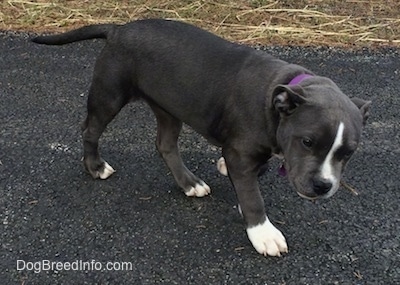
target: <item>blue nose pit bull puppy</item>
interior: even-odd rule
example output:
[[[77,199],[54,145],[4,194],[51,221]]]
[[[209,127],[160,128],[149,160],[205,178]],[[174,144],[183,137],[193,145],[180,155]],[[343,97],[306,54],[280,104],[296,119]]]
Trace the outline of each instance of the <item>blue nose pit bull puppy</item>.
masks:
[[[356,98],[350,99],[329,79],[315,75],[303,67],[282,61],[255,49],[226,41],[210,33],[185,23],[163,20],[142,20],[122,25],[109,24],[88,26],[62,34],[34,38],[33,42],[50,45],[60,45],[88,39],[101,38],[106,39],[106,45],[97,59],[87,105],[88,114],[83,126],[84,166],[94,178],[106,179],[114,172],[113,168],[101,158],[98,149],[98,141],[106,126],[128,102],[139,99],[146,101],[154,112],[157,119],[157,133],[156,146],[178,184],[187,196],[203,197],[211,192],[210,187],[185,167],[178,150],[177,141],[183,122],[189,125],[213,144],[222,147],[222,157],[218,163],[219,171],[228,175],[236,191],[241,211],[247,226],[247,234],[255,249],[261,254],[278,256],[288,250],[284,236],[268,219],[258,184],[257,178],[267,161],[274,155],[280,155],[284,160],[282,171],[287,173],[290,181],[300,196],[310,199],[330,197],[337,191],[342,172],[347,162],[356,149],[359,142],[363,124],[366,120],[370,103]]]

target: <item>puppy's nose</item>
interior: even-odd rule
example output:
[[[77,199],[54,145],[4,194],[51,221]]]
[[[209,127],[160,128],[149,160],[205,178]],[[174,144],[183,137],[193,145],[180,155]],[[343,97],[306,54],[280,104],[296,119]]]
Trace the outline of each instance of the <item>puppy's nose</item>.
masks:
[[[314,192],[318,195],[323,195],[329,192],[333,185],[329,180],[321,178],[314,178],[312,182],[313,182],[313,188]]]

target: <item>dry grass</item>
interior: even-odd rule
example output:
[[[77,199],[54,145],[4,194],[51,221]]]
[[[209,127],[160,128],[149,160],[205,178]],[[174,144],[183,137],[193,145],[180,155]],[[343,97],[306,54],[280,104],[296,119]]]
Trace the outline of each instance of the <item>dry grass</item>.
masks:
[[[400,46],[400,2],[396,0],[301,0],[297,1],[285,0],[263,0],[243,1],[223,0],[219,1],[205,0],[192,1],[184,0],[167,0],[121,1],[103,0],[99,1],[75,0],[39,0],[35,1],[21,0],[3,0],[0,4],[0,30],[18,30],[40,32],[60,32],[84,25],[98,23],[123,23],[131,20],[154,17],[159,17],[180,20],[192,23],[234,41],[253,44],[318,45],[353,46],[357,47],[383,45]]]

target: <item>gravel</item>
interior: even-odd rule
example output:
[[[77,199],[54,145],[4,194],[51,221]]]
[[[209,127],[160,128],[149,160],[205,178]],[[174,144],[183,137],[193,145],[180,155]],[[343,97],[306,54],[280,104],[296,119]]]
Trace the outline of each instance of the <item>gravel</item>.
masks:
[[[166,167],[155,151],[155,121],[149,108],[141,102],[127,106],[110,125],[100,142],[103,156],[118,171],[107,181],[96,181],[83,171],[80,125],[85,113],[85,102],[95,59],[104,43],[100,41],[90,41],[57,47],[40,46],[29,42],[27,33],[0,33],[0,182],[1,258],[0,284],[269,284],[400,284],[399,162],[400,158],[399,117],[400,64],[399,49],[349,51],[324,47],[309,48],[295,47],[258,47],[287,61],[303,65],[317,73],[331,78],[348,94],[373,101],[371,116],[364,131],[362,143],[346,169],[344,180],[359,191],[358,197],[344,188],[331,199],[312,203],[298,197],[285,179],[277,175],[278,162],[272,162],[266,174],[259,179],[270,218],[286,236],[289,246],[289,253],[280,258],[264,257],[257,254],[248,240],[236,204],[236,198],[228,179],[217,174],[215,163],[220,155],[220,149],[212,146],[186,126],[180,140],[183,157],[189,167],[213,188],[212,196],[200,199],[189,199],[178,189]],[[71,270],[54,268],[50,270],[18,270],[18,260],[31,263],[46,260],[63,264],[77,262],[131,262],[131,270]]]

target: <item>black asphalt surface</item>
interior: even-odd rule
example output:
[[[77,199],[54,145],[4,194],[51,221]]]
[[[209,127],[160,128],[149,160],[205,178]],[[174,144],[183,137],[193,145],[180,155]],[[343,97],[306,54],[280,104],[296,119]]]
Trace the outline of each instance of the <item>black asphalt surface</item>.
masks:
[[[344,179],[359,192],[358,196],[343,188],[333,198],[315,203],[300,199],[284,178],[277,176],[277,162],[272,162],[268,172],[259,179],[269,217],[287,238],[289,253],[281,257],[264,257],[256,253],[247,238],[241,218],[237,211],[235,194],[227,178],[218,174],[215,164],[221,152],[186,127],[180,140],[183,157],[189,167],[212,187],[212,195],[204,198],[188,198],[178,189],[166,167],[155,151],[155,121],[148,107],[141,103],[128,105],[110,125],[101,142],[103,157],[118,171],[106,181],[93,180],[83,169],[80,124],[84,118],[87,93],[95,60],[103,45],[102,41],[89,41],[57,47],[40,46],[30,43],[26,34],[0,33],[0,177],[1,237],[0,284],[285,284],[400,284],[400,224],[399,209],[400,183],[399,179],[400,143],[399,127],[400,89],[400,51],[395,49],[347,51],[331,48],[267,48],[268,52],[285,60],[303,65],[317,73],[332,78],[347,94],[373,100],[370,119],[364,131],[362,143],[348,166]],[[132,262],[132,270],[46,270],[36,273],[32,270],[18,270],[18,259],[27,262],[49,261],[66,263],[81,262]]]

